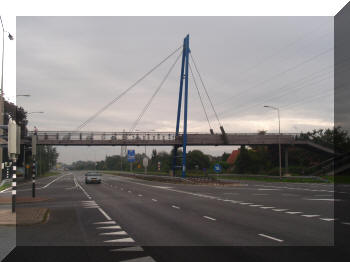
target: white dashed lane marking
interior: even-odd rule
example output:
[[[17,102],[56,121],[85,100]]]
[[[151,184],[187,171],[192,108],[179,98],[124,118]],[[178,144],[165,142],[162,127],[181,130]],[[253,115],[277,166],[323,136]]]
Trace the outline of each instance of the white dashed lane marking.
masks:
[[[139,198],[140,197],[144,196],[142,194],[138,194]]]
[[[144,251],[142,247],[138,246],[130,246],[132,247],[127,247],[116,249],[111,249],[110,252],[131,252]]]
[[[320,218],[321,220],[326,221],[335,221],[335,219],[333,218]]]
[[[115,232],[108,232],[98,234],[100,235],[108,235],[106,236],[111,235],[126,235],[128,234],[124,231],[119,231]]]
[[[171,206],[176,209],[180,209],[180,207],[173,205]]]
[[[106,240],[103,242],[108,243],[124,243],[135,242],[132,238],[128,237],[130,238],[115,239],[111,240]]]
[[[287,209],[273,209],[273,211],[281,212],[289,210]]]
[[[121,229],[121,227],[117,225],[113,226],[109,226],[97,227],[97,229]]]
[[[216,221],[216,219],[208,216],[203,216],[204,218],[214,221]]]
[[[254,205],[249,205],[252,207],[260,207],[264,205],[252,204]]]
[[[250,205],[254,203],[248,203],[242,202],[238,204],[245,205]]]
[[[152,199],[153,202],[157,202],[157,200],[156,199]]]
[[[304,217],[310,218],[314,217],[318,217],[321,215],[301,215]]]
[[[285,241],[274,237],[263,234],[259,234],[259,236],[261,236],[275,241],[280,242],[282,242]]]
[[[100,225],[99,224],[105,225],[108,224],[106,225],[111,224],[116,224],[116,222],[114,221],[106,221],[102,222],[95,222],[94,224]]]
[[[266,207],[264,206],[259,208],[266,209],[272,209],[276,207]]]
[[[291,211],[287,212],[286,213],[294,215],[295,214],[301,214],[303,212],[289,212]]]

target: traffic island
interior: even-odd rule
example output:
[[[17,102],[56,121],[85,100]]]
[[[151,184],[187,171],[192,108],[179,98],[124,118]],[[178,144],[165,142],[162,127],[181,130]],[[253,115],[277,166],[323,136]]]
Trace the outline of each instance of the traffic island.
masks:
[[[49,218],[49,209],[47,208],[29,207],[31,208],[17,208],[16,213],[12,213],[12,209],[6,209],[0,210],[0,226],[22,226],[38,224],[47,222]]]

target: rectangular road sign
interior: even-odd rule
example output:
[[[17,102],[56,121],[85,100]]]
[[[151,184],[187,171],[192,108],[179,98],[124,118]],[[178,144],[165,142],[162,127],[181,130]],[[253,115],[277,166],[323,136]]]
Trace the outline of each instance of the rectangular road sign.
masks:
[[[134,162],[135,160],[135,150],[128,150],[128,152],[127,156],[128,162]]]

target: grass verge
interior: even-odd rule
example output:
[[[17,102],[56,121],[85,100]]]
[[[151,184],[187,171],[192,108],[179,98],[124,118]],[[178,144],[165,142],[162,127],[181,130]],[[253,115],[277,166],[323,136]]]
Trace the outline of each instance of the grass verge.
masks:
[[[281,179],[278,177],[274,178],[270,177],[246,176],[221,176],[217,177],[223,179],[242,180],[256,181],[271,182],[280,182],[309,183],[329,183],[332,181],[325,179],[326,180],[322,180],[311,178],[300,178],[292,177],[294,178],[286,177],[282,177]]]

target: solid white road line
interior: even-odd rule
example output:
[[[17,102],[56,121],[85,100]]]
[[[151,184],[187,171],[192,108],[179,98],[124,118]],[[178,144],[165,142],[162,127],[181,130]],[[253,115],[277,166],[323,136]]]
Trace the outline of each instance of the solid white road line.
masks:
[[[98,235],[126,235],[128,234],[124,231],[118,231],[116,232],[109,232],[101,233]]]
[[[157,202],[157,200],[156,199],[152,199],[153,202]]]
[[[202,216],[205,218],[211,220],[216,221],[216,219],[208,216]]]
[[[112,249],[108,251],[112,252],[128,252],[132,251],[130,252],[144,251],[142,247],[140,246],[129,246],[131,247],[127,247],[116,249]]]
[[[130,238],[115,239],[113,240],[109,240],[103,241],[106,243],[112,243],[116,242],[123,243],[131,242],[135,242],[132,238],[128,237]]]
[[[100,208],[97,209],[104,215],[107,220],[112,220],[107,214],[105,211]]]
[[[116,225],[114,226],[109,226],[97,227],[97,229],[121,229],[121,227]]]
[[[274,240],[278,242],[282,242],[285,241],[274,237],[263,234],[258,234],[258,235],[269,239]]]
[[[103,225],[108,224],[106,225],[111,224],[116,224],[116,222],[114,221],[104,221],[102,222],[96,222],[93,224],[101,224]]]
[[[180,209],[180,207],[173,205],[171,206],[176,209]]]
[[[69,173],[58,177],[44,186],[40,188],[46,188],[56,181],[60,179],[65,176],[70,175],[73,173]]]
[[[301,214],[303,212],[292,212],[290,211],[285,213],[292,214]]]
[[[321,215],[301,215],[304,217],[310,218],[314,217],[318,217]]]

